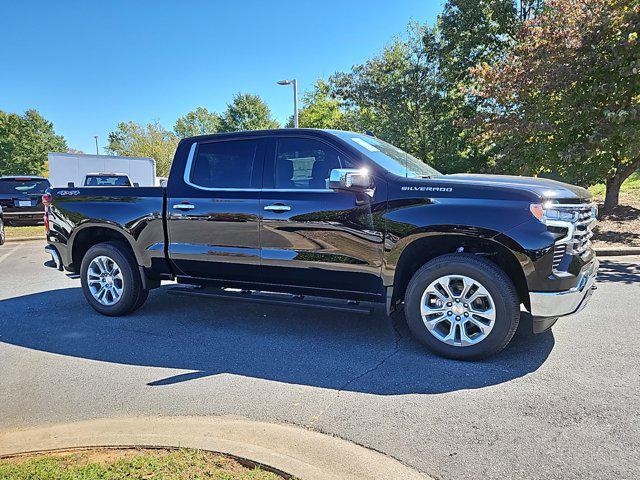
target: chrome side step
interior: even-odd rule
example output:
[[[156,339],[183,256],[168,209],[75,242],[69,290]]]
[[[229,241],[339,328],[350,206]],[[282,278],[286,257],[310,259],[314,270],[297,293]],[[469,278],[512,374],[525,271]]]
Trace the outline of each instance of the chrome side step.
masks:
[[[370,315],[373,311],[373,307],[364,306],[357,302],[334,299],[328,299],[316,297],[311,297],[299,295],[236,289],[221,289],[177,286],[169,289],[168,293],[175,295],[205,297],[225,300],[244,301],[267,304],[306,307],[361,314]]]

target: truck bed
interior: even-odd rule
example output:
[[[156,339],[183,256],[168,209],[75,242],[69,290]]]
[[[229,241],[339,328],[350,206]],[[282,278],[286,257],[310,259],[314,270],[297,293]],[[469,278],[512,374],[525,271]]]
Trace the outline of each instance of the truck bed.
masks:
[[[166,197],[164,187],[76,187],[72,188],[50,188],[51,204],[49,209],[50,229],[47,235],[48,239],[54,246],[63,247],[76,242],[86,228],[93,227],[91,235],[95,235],[95,226],[108,233],[109,228],[122,233],[129,242],[136,257],[142,266],[150,268],[156,262],[165,263],[165,238],[164,220]],[[58,248],[65,266],[70,266],[73,271],[79,268],[78,261],[68,248]]]

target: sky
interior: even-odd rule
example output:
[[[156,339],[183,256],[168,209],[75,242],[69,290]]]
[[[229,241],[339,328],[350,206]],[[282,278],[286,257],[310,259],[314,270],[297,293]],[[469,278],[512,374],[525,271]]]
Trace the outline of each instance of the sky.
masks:
[[[275,118],[283,125],[292,113],[292,87],[278,86],[275,81],[297,77],[301,96],[319,78],[325,78],[337,71],[346,71],[376,54],[397,35],[404,33],[410,20],[433,23],[441,9],[441,0],[399,0],[197,1],[193,0],[29,1],[0,0],[0,110],[19,113],[32,108],[54,123],[56,132],[66,138],[69,148],[95,153],[94,135],[98,135],[101,154],[109,133],[122,121],[145,123],[157,120],[170,130],[178,117],[199,106],[221,113],[235,93],[255,93],[267,102]]]

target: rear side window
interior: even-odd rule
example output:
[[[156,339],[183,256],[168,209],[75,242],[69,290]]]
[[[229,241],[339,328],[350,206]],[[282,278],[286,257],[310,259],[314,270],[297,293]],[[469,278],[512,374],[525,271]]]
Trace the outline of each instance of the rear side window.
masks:
[[[346,159],[334,148],[318,140],[306,138],[285,138],[278,141],[275,169],[275,186],[279,189],[327,189],[330,170],[347,166]]]
[[[0,193],[5,194],[17,193],[24,194],[44,194],[46,190],[50,187],[49,181],[45,179],[33,179],[24,177],[26,178],[0,178]]]
[[[253,183],[254,167],[259,143],[255,140],[236,140],[200,144],[191,167],[189,179],[193,185],[206,188],[250,188]]]

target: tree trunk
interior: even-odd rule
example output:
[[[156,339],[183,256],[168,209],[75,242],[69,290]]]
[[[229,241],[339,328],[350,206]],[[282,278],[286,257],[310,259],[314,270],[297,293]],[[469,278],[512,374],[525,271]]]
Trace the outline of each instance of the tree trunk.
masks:
[[[619,205],[619,194],[622,183],[640,167],[640,157],[637,158],[621,170],[618,168],[615,174],[606,181],[606,191],[604,205],[604,212],[609,213],[616,207]]]
[[[606,180],[606,191],[604,205],[603,209],[605,213],[610,213],[614,208],[618,206],[619,202],[619,198],[620,188],[623,181],[620,176],[621,175],[617,174],[610,178]]]

